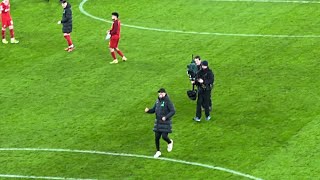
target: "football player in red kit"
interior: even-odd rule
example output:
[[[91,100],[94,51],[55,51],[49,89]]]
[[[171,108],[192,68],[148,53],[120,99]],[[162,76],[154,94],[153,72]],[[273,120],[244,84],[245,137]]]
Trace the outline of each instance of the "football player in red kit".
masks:
[[[111,29],[107,31],[107,34],[111,36],[110,38],[109,47],[111,55],[113,59],[113,61],[109,63],[112,64],[117,64],[118,62],[115,51],[121,56],[123,61],[127,61],[127,59],[124,55],[120,50],[118,47],[119,42],[120,38],[120,32],[121,26],[119,18],[119,14],[117,12],[113,12],[112,14],[112,18],[113,22]]]
[[[2,43],[4,44],[8,44],[8,42],[5,37],[6,35],[6,29],[9,28],[11,37],[11,41],[10,42],[14,44],[19,43],[14,37],[14,33],[13,22],[10,13],[10,4],[9,0],[2,0],[4,1],[0,3],[0,12],[2,20]]]

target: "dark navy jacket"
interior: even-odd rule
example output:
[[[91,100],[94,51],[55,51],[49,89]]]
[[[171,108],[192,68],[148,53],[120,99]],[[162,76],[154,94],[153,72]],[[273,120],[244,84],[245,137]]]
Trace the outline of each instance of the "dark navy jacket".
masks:
[[[153,108],[146,112],[151,114],[155,113],[156,117],[153,131],[158,132],[162,132],[171,133],[172,131],[172,118],[175,113],[175,109],[173,104],[170,100],[167,94],[163,99],[158,98]],[[166,117],[166,119],[164,122],[161,118]]]

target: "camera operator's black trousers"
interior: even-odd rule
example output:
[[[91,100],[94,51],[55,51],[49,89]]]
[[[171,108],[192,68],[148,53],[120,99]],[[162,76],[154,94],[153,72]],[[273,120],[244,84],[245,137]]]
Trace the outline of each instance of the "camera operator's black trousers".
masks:
[[[168,133],[164,132],[155,132],[155,142],[157,151],[160,151],[160,141],[161,135],[163,139],[169,144],[171,143],[171,141],[168,136]]]
[[[210,112],[209,108],[211,99],[211,90],[200,90],[198,93],[197,104],[196,113],[196,117],[201,118],[202,114],[201,107],[203,107],[204,108],[206,117],[210,116]]]
[[[212,103],[211,94],[210,92],[209,105],[209,110],[211,111],[210,107],[211,109],[212,107]],[[204,104],[202,106],[204,109]]]

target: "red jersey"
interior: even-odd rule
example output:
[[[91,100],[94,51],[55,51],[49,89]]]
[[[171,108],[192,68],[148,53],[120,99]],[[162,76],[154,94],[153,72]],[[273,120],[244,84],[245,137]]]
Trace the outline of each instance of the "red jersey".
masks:
[[[120,38],[120,31],[121,27],[120,20],[115,20],[112,25],[110,32],[111,37],[118,38]]]
[[[2,2],[0,4],[0,10],[2,18],[3,19],[11,19],[10,10],[10,4],[6,5],[4,4],[6,3]]]

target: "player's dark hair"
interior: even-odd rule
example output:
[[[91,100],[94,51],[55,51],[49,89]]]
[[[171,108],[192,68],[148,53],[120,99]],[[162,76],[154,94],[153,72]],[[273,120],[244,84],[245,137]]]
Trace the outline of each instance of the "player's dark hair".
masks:
[[[66,3],[68,1],[64,0],[60,0],[60,3]]]
[[[200,56],[199,55],[195,56],[194,60],[195,59],[197,59],[201,60]]]
[[[113,12],[112,15],[117,17],[118,18],[119,17],[119,13],[115,12]]]

